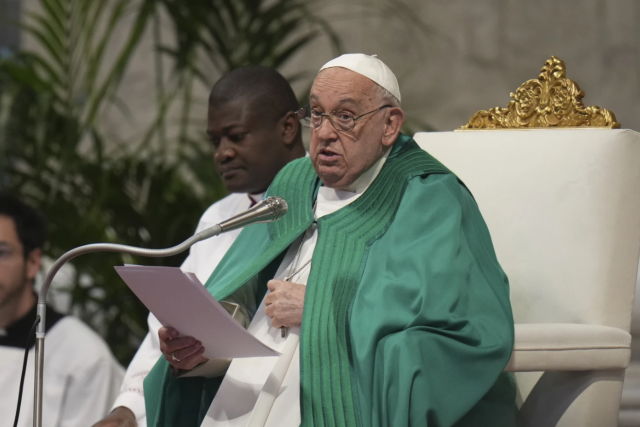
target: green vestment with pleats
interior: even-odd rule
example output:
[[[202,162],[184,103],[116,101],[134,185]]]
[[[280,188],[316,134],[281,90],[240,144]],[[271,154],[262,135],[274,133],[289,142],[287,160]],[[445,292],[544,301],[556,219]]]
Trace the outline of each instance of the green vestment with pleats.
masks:
[[[497,260],[487,228],[471,194],[448,169],[419,147],[410,137],[400,135],[377,178],[358,200],[318,220],[318,237],[306,290],[300,341],[300,405],[303,426],[326,427],[474,426],[499,427],[514,425],[515,387],[511,376],[502,372],[512,354],[514,330],[507,279]],[[266,195],[284,197],[290,208],[281,221],[245,227],[205,285],[219,301],[239,293],[250,294],[256,307],[264,297],[267,281],[272,279],[288,247],[313,223],[313,203],[321,183],[308,157],[291,162],[278,174]],[[174,378],[166,361],[161,357],[144,382],[148,427],[199,427],[223,378]]]

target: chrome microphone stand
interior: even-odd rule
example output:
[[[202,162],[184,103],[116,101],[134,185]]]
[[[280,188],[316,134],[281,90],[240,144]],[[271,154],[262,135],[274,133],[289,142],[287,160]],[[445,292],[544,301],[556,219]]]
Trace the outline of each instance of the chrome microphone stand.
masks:
[[[61,267],[70,260],[80,255],[97,252],[117,252],[146,257],[169,257],[183,252],[198,242],[223,233],[252,224],[275,221],[285,214],[288,208],[286,202],[281,197],[269,197],[248,210],[221,223],[197,233],[182,243],[173,247],[165,249],[147,249],[117,244],[109,244],[103,243],[86,245],[71,250],[62,255],[52,266],[46,276],[39,294],[37,305],[37,314],[41,317],[36,329],[35,354],[34,405],[33,427],[42,427],[43,372],[45,327],[46,323],[46,303],[48,291],[54,277]]]

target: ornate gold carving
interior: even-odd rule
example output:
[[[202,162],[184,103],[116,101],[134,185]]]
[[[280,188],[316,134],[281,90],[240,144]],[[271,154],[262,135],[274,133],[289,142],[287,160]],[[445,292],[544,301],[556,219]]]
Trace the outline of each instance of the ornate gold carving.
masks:
[[[537,79],[529,80],[522,84],[514,93],[510,93],[511,100],[506,108],[496,107],[489,110],[481,110],[474,114],[467,124],[460,129],[501,129],[524,128],[575,127],[592,127],[621,128],[612,111],[595,106],[585,107],[581,100],[584,96],[577,83],[566,78],[566,67],[564,62],[553,56],[544,65]]]

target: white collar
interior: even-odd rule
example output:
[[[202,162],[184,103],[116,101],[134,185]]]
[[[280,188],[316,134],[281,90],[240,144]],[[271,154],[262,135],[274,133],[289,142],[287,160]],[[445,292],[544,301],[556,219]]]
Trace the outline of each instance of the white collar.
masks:
[[[257,203],[263,199],[265,194],[265,192],[260,193],[252,194],[247,193],[247,194],[249,198],[253,203]]]

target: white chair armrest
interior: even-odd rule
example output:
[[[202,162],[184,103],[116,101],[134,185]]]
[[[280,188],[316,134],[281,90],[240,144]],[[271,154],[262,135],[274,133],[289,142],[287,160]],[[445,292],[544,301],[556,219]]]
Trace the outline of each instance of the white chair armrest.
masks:
[[[617,328],[605,326],[578,324],[516,324],[514,350],[505,371],[510,372],[545,371],[576,371],[618,369],[624,369],[628,366],[631,352],[630,348],[631,336],[628,332]]]

